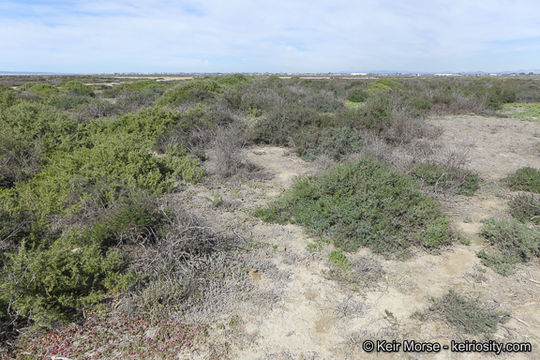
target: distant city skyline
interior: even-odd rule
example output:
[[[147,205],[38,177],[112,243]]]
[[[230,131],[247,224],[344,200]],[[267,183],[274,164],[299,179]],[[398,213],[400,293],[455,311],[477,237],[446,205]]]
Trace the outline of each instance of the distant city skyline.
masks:
[[[539,71],[540,62],[540,2],[531,0],[455,1],[438,0],[383,1],[234,1],[224,2],[213,0],[202,2],[162,0],[138,0],[84,1],[0,0],[0,31],[4,34],[0,54],[0,71],[10,72],[87,73],[172,73],[249,72],[294,73],[363,72],[383,71],[430,72],[470,72]]]

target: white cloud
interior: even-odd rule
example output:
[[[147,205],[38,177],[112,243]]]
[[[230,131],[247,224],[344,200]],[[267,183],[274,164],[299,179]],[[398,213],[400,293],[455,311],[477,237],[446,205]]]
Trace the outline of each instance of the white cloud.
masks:
[[[8,70],[84,72],[137,71],[145,72],[164,71],[327,71],[380,69],[413,70],[470,70],[483,69],[488,71],[521,68],[539,68],[540,50],[540,5],[537,0],[497,1],[430,0],[420,1],[298,1],[228,1],[182,2],[165,0],[111,1],[0,2],[0,32],[4,34],[0,59],[0,69]],[[504,54],[504,62],[495,58],[497,54]]]

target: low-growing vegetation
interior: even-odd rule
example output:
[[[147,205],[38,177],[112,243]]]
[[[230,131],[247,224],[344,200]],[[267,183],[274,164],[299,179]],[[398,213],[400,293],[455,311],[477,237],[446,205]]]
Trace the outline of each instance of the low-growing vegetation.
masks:
[[[506,276],[513,273],[517,264],[526,262],[540,255],[540,231],[537,227],[530,228],[516,220],[510,218],[506,219],[488,219],[481,228],[480,235],[487,240],[491,247],[480,251],[478,255],[481,259],[483,264],[491,268],[498,273]]]
[[[410,174],[417,179],[421,180],[425,184],[431,187],[436,191],[449,191],[461,195],[466,195],[471,196],[479,187],[479,179],[478,175],[464,169],[458,168],[444,168],[435,164],[422,164],[413,168]]]
[[[421,194],[413,179],[394,170],[375,160],[363,158],[355,162],[339,165],[316,176],[311,176],[300,179],[281,198],[264,208],[259,209],[256,214],[266,221],[282,223],[289,222],[306,226],[317,233],[333,237],[335,246],[347,251],[353,251],[362,246],[367,246],[376,252],[388,255],[402,255],[413,245],[433,250],[451,243],[454,237],[449,225],[449,219],[441,211],[436,201]]]
[[[508,103],[504,104],[501,111],[504,115],[524,121],[540,122],[540,102],[534,102],[530,103]]]
[[[504,312],[487,310],[479,304],[478,299],[471,299],[461,295],[451,289],[447,294],[439,298],[432,299],[432,304],[424,313],[415,313],[415,316],[423,319],[428,318],[439,319],[444,321],[461,332],[472,335],[482,335],[489,338],[497,331],[498,325],[505,322],[508,318],[509,314]]]
[[[518,220],[525,223],[530,222],[540,226],[540,195],[534,194],[520,194],[512,198],[509,205],[511,215]]]
[[[473,195],[481,181],[456,154],[438,153],[437,138],[440,132],[424,118],[436,114],[501,114],[536,121],[536,105],[540,99],[539,83],[529,79],[403,77],[313,79],[234,74],[181,80],[104,76],[13,76],[0,78],[0,347],[11,351],[0,354],[22,358],[60,356],[131,357],[168,357],[189,346],[194,335],[205,330],[183,323],[191,312],[225,312],[230,299],[247,301],[255,290],[249,274],[258,274],[253,258],[248,260],[244,238],[231,229],[218,229],[192,213],[172,194],[186,188],[210,187],[212,212],[229,200],[221,188],[244,181],[255,187],[269,175],[246,159],[245,146],[280,145],[327,170],[297,180],[293,187],[276,200],[256,210],[256,215],[268,222],[299,224],[334,242],[334,249],[329,255],[330,277],[363,288],[381,279],[383,268],[375,259],[349,253],[362,246],[388,257],[405,258],[415,248],[435,252],[458,238],[437,201],[426,195]],[[481,232],[492,246],[479,254],[483,262],[499,273],[509,274],[516,264],[538,256],[538,200],[536,194],[519,194],[509,203],[514,220],[488,220]],[[500,316],[481,312],[457,294],[450,293],[442,299],[450,306],[444,318],[473,334],[492,333]],[[538,169],[524,167],[504,180],[512,190],[540,193]],[[244,201],[244,184],[240,184],[235,201]],[[295,255],[283,252],[292,264]],[[432,312],[443,312],[436,302]],[[112,344],[115,338],[130,339]]]
[[[518,191],[526,191],[535,193],[540,195],[540,169],[529,167],[524,167],[517,170],[504,179],[505,183],[513,190]]]

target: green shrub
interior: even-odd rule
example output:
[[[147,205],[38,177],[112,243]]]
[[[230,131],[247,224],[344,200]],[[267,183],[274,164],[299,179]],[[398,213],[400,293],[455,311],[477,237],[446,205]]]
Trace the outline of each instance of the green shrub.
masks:
[[[325,155],[335,160],[341,160],[353,153],[358,153],[362,150],[363,144],[363,140],[359,133],[354,129],[347,127],[330,127],[322,130],[315,128],[309,128],[304,131],[299,132],[294,138],[294,143],[295,149],[300,156],[307,160],[313,160],[321,155]]]
[[[92,224],[81,232],[80,236],[87,243],[96,243],[103,247],[107,247],[116,246],[122,244],[141,244],[154,242],[156,237],[160,234],[162,225],[164,224],[166,215],[164,212],[159,211],[155,198],[139,192],[136,189],[128,192],[114,203],[110,204],[110,208],[106,209]]]
[[[496,332],[499,323],[504,323],[508,318],[510,314],[503,312],[498,312],[487,310],[478,305],[478,299],[470,299],[460,295],[451,289],[447,294],[440,298],[431,300],[432,304],[427,311],[425,315],[432,315],[445,321],[460,330],[468,334],[475,335],[483,335],[490,336]]]
[[[38,143],[42,146],[44,151],[48,152],[73,149],[82,135],[78,130],[78,124],[69,116],[50,106],[33,103],[23,102],[10,107],[0,112],[0,128],[8,132],[15,139],[24,142],[33,142]]]
[[[389,86],[383,84],[381,83],[375,82],[371,84],[370,85],[366,91],[367,94],[372,95],[378,94],[384,92],[386,92],[391,90],[393,89]]]
[[[7,108],[16,104],[20,101],[19,100],[15,93],[15,92],[8,88],[0,87],[0,112],[2,108]]]
[[[390,79],[384,78],[380,79],[376,81],[371,83],[366,91],[369,95],[374,95],[382,92],[386,92],[391,90],[394,89],[398,89],[402,87],[403,86],[402,84]]]
[[[332,250],[334,251],[331,251],[328,257],[333,266],[337,268],[339,270],[344,272],[348,271],[351,267],[351,264],[346,255],[342,253],[343,252],[336,250]]]
[[[321,91],[319,92],[308,96],[302,100],[300,104],[305,107],[320,112],[326,113],[335,112],[344,108],[342,101],[338,100],[334,94],[328,91]]]
[[[485,99],[485,104],[488,109],[497,110],[501,109],[503,104],[508,103],[514,102],[516,98],[516,94],[514,90],[505,87],[497,86],[492,86],[487,89],[484,95]]]
[[[143,144],[154,146],[158,138],[170,127],[180,122],[183,117],[178,111],[166,108],[158,107],[147,108],[135,113],[129,113],[122,116],[119,120],[113,119],[107,120],[99,124],[101,126],[95,130],[104,135],[111,135],[121,133],[129,134],[129,136],[135,138]]]
[[[435,188],[435,190],[451,191],[456,194],[472,196],[479,187],[479,178],[477,174],[464,169],[452,168],[445,168],[432,164],[420,164],[411,171],[411,176],[412,176],[422,181],[426,184]]]
[[[206,80],[193,80],[184,82],[165,92],[162,97],[158,99],[157,104],[160,105],[178,105],[187,103],[206,102],[215,98],[218,93],[222,92],[222,88],[216,81],[204,79]]]
[[[512,190],[519,191],[527,191],[535,193],[540,194],[540,170],[535,168],[529,167],[524,167],[517,170],[511,174],[503,180]]]
[[[120,291],[125,290],[130,282],[130,274],[121,275],[123,260],[117,251],[111,250],[104,253],[99,245],[84,242],[76,236],[66,236],[57,240],[47,248],[28,248],[23,242],[17,253],[9,254],[7,264],[2,270],[2,280],[0,284],[0,301],[11,305],[8,310],[18,315],[31,319],[41,325],[49,325],[56,321],[65,319],[88,306],[102,300],[106,293],[113,290]]]
[[[92,98],[82,95],[75,95],[68,94],[59,97],[54,101],[50,104],[62,110],[68,110],[75,109],[84,105],[90,103]]]
[[[450,243],[454,239],[449,227],[449,219],[439,211],[438,205],[433,199],[422,196],[412,179],[376,161],[368,159],[362,159],[357,162],[339,165],[317,176],[305,177],[297,181],[291,189],[284,193],[282,197],[264,208],[257,210],[256,214],[264,220],[281,223],[289,222],[306,226],[317,233],[332,237],[336,246],[347,251],[352,251],[361,246],[366,246],[379,253],[386,254],[402,254],[412,245],[419,245],[429,249],[433,249]]]
[[[12,187],[17,183],[21,183],[25,182],[38,172],[43,161],[43,152],[39,141],[26,140],[16,136],[11,132],[4,131],[0,130],[0,188],[5,187]]]
[[[429,111],[432,107],[432,101],[428,96],[414,92],[401,92],[399,97],[399,101],[400,105],[404,107],[407,114],[414,118],[425,116]]]
[[[357,88],[353,90],[348,97],[348,100],[352,102],[359,103],[363,102],[366,100],[367,96],[366,92],[364,90]]]
[[[179,115],[178,119],[171,123],[163,133],[156,138],[155,150],[165,152],[171,147],[177,149],[186,149],[192,154],[202,159],[205,159],[205,149],[211,142],[214,133],[219,126],[225,126],[235,121],[228,112],[223,112],[218,108],[208,108],[199,105],[189,109]]]
[[[146,190],[154,194],[158,194],[171,190],[176,182],[183,179],[187,181],[197,181],[203,176],[204,172],[199,166],[199,161],[182,151],[167,153],[165,157],[159,158],[151,154],[149,146],[144,146],[137,137],[124,133],[118,133],[113,136],[105,134],[98,134],[91,137],[93,147],[81,147],[68,154],[59,154],[51,159],[50,164],[45,167],[26,184],[20,188],[21,204],[34,213],[41,219],[53,214],[61,214],[64,209],[73,198],[85,198],[88,189],[101,182],[110,184],[106,189],[106,193],[101,195],[109,204],[117,199],[116,192],[116,187],[128,187]],[[80,203],[77,201],[69,206],[70,211],[76,211]],[[73,189],[79,189],[75,194]]]
[[[514,218],[522,222],[531,222],[537,225],[540,225],[540,196],[535,194],[519,194],[513,198],[510,202],[510,212]]]
[[[398,89],[403,87],[404,86],[400,83],[394,80],[387,78],[380,78],[382,79],[378,79],[375,83],[379,83],[387,86],[394,89]]]
[[[480,235],[485,238],[492,247],[491,249],[483,250],[478,253],[484,265],[488,266],[498,273],[505,276],[513,273],[515,265],[519,263],[526,262],[540,254],[540,230],[536,228],[529,229],[527,226],[513,219],[488,219],[481,228]]]
[[[245,75],[239,73],[235,73],[237,74],[234,74],[222,76],[217,77],[216,80],[218,83],[226,85],[236,85],[250,82],[250,78]]]
[[[222,95],[222,98],[227,105],[229,107],[234,110],[239,110],[242,106],[243,96],[246,90],[238,86],[232,86],[225,89]]]
[[[32,94],[36,95],[42,99],[46,99],[58,94],[60,92],[59,91],[56,86],[49,84],[44,83],[40,83],[38,84],[34,84],[28,87],[27,90],[29,90]]]
[[[252,141],[283,146],[288,145],[291,141],[293,136],[300,130],[309,127],[317,127],[321,126],[326,122],[325,118],[315,111],[295,106],[291,106],[286,108],[279,108],[271,111],[255,123],[251,136]]]
[[[93,96],[94,94],[91,87],[86,85],[80,81],[68,81],[66,82],[60,86],[60,89],[64,91],[69,93],[70,95],[79,96]]]
[[[391,103],[389,98],[383,94],[379,94],[368,98],[364,106],[360,108],[347,110],[339,114],[338,122],[345,126],[373,130],[380,132],[389,127],[390,127],[394,120]]]
[[[157,81],[153,79],[144,79],[146,80],[141,80],[133,82],[119,84],[115,89],[117,92],[121,92],[125,90],[133,92],[144,92],[150,90],[164,90],[167,86],[165,83]]]

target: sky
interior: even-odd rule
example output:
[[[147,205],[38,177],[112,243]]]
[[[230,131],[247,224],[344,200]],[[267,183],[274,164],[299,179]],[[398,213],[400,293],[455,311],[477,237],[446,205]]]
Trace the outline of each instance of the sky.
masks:
[[[540,0],[358,0],[354,1],[332,0],[251,0],[216,0],[198,1],[146,0],[69,1],[65,0],[0,0],[0,71],[23,71],[77,73],[99,73],[128,72],[151,73],[172,72],[361,72],[387,70],[396,71],[438,72],[497,71],[540,69]]]

